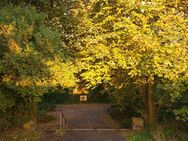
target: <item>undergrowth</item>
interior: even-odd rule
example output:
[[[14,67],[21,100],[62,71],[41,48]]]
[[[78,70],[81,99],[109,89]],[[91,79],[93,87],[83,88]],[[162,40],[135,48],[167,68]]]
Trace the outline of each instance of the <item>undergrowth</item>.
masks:
[[[123,133],[123,134],[126,139],[126,141],[187,141],[188,137],[188,128],[187,126],[180,123],[172,122],[168,122],[164,123],[161,123],[156,126],[154,127],[156,128],[149,128],[139,132],[125,133]]]
[[[0,141],[40,141],[42,137],[42,131],[38,130],[34,132],[23,130],[25,129],[16,129],[12,130],[9,130],[5,132],[3,132],[3,135],[0,135]]]

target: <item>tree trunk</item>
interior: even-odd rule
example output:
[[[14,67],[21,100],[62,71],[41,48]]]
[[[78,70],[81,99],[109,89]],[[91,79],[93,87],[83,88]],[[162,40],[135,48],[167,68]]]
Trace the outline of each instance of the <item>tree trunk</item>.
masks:
[[[147,93],[146,89],[146,85],[144,84],[140,84],[142,85],[137,85],[137,87],[142,97],[143,105],[144,103],[145,112],[143,116],[143,117],[145,120],[146,122],[148,119],[148,115],[147,117],[148,110],[147,106],[148,108],[147,103],[147,94],[145,93]],[[138,81],[141,81],[141,78],[138,78]]]
[[[142,97],[145,108],[145,111],[144,118],[146,122],[149,126],[152,126],[155,122],[155,114],[156,116],[155,111],[154,105],[153,92],[153,82],[148,78],[146,78],[146,83],[142,84],[143,85],[138,85],[138,88]],[[142,78],[138,78],[136,79],[140,79]]]
[[[37,122],[36,115],[37,117],[36,112],[37,105],[36,102],[32,99],[32,101],[28,101],[27,105],[29,103],[32,105],[29,105],[31,109],[30,110],[29,117],[30,115],[30,120],[26,122],[23,124],[23,128],[29,131],[35,131],[37,126],[35,125],[37,125],[36,120]]]
[[[151,81],[150,82],[148,78],[146,81],[146,104],[144,104],[148,107],[146,107],[147,115],[147,121],[149,126],[152,126],[155,122],[155,113],[154,106],[153,91],[153,85]]]

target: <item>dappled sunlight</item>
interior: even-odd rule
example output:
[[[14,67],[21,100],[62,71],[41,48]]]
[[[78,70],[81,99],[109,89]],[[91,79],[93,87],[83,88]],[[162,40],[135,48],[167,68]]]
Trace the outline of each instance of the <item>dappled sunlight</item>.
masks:
[[[0,28],[1,29],[0,32],[1,36],[3,33],[5,36],[9,36],[13,34],[13,32],[14,26],[12,24],[6,25],[2,25],[1,23]]]

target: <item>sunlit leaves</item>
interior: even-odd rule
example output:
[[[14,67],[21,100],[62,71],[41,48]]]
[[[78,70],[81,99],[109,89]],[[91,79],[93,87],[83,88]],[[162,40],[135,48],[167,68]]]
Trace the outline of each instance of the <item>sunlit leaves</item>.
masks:
[[[175,115],[176,115],[176,119],[180,121],[187,122],[188,120],[188,107],[185,106],[180,109],[174,111]]]
[[[183,83],[187,81],[188,56],[187,39],[188,34],[187,26],[188,22],[184,10],[180,10],[179,4],[175,2],[171,2],[164,0],[146,1],[128,1],[110,0],[102,1],[93,1],[95,6],[86,19],[91,21],[89,25],[92,29],[92,35],[88,31],[84,39],[85,45],[80,53],[83,66],[81,72],[82,80],[86,81],[87,87],[94,87],[102,83],[108,83],[120,89],[128,84],[129,80],[137,86],[137,88],[146,89],[148,82],[156,87],[156,93],[154,93],[154,97],[158,97],[155,102],[161,105],[169,101],[174,102],[181,97],[186,88]],[[183,112],[179,112],[179,117],[180,117]]]
[[[0,72],[1,78],[0,83],[0,87],[4,88],[9,89],[14,92],[23,96],[38,97],[43,94],[47,92],[49,88],[54,88],[59,85],[63,87],[71,87],[75,86],[76,80],[74,74],[77,70],[75,66],[69,61],[63,58],[64,57],[62,48],[60,48],[60,34],[55,31],[53,31],[45,25],[44,19],[44,15],[37,12],[35,8],[29,7],[25,8],[17,6],[18,7],[14,7],[10,6],[12,7],[7,7],[0,10],[0,15],[3,17],[0,22],[0,37],[1,45],[0,52],[1,62],[0,60],[1,68]]]
[[[144,1],[140,2],[128,1],[107,1],[103,2],[101,1],[95,2],[100,5],[100,8],[93,9],[94,15],[90,20],[94,22],[92,29],[97,27],[98,31],[92,34],[96,36],[89,35],[88,38],[85,38],[86,43],[90,48],[85,51],[86,53],[88,50],[88,56],[91,49],[95,51],[94,53],[90,54],[89,58],[94,61],[96,56],[100,56],[100,54],[104,52],[102,51],[98,53],[97,51],[99,47],[94,44],[100,44],[100,48],[103,50],[104,45],[110,51],[101,57],[109,59],[100,60],[105,63],[110,65],[108,69],[120,68],[127,70],[127,74],[131,77],[143,76],[152,77],[157,76],[166,78],[171,80],[178,79],[183,76],[179,74],[185,73],[187,66],[185,62],[187,62],[187,58],[185,54],[187,54],[186,44],[187,36],[187,27],[186,29],[187,22],[183,13],[177,13],[177,9],[172,8],[168,7],[165,0],[153,1]],[[112,62],[116,64],[111,68]],[[91,63],[92,67],[95,64]],[[85,59],[86,63],[87,61],[89,60]],[[92,54],[95,56],[91,57]]]

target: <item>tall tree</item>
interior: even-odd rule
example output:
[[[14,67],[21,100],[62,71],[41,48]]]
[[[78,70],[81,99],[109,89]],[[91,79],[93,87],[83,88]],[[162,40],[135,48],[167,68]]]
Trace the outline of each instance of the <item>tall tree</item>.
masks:
[[[188,60],[187,55],[188,51],[187,46],[187,23],[186,14],[184,11],[180,11],[177,7],[176,3],[164,0],[136,1],[113,0],[97,1],[94,0],[92,5],[95,5],[91,11],[88,17],[91,21],[90,25],[90,29],[85,39],[86,46],[82,52],[80,53],[82,57],[81,59],[83,66],[81,77],[87,82],[88,88],[102,83],[110,83],[115,86],[116,79],[121,80],[122,78],[122,85],[126,85],[126,80],[130,78],[137,84],[137,88],[139,89],[146,107],[146,118],[149,124],[154,123],[156,115],[155,114],[153,92],[153,88],[156,78],[166,79],[172,84],[171,91],[172,89],[171,97],[173,100],[180,96],[180,90],[181,82],[187,80],[187,68]],[[119,76],[119,72],[121,72]]]
[[[22,101],[20,103],[25,101],[32,107],[31,110],[37,110],[32,106],[35,106],[39,99],[41,95],[47,92],[49,88],[54,88],[58,85],[61,85],[63,87],[71,87],[75,85],[76,78],[74,77],[74,73],[76,70],[71,61],[64,59],[63,52],[60,46],[60,36],[58,32],[52,30],[46,26],[45,21],[45,15],[37,12],[36,8],[29,6],[25,7],[17,6],[11,6],[0,9],[0,59],[0,96],[6,100],[0,99],[0,112],[3,111],[7,112],[7,108],[11,109],[12,108],[20,104],[15,101],[18,101],[21,97]]]

